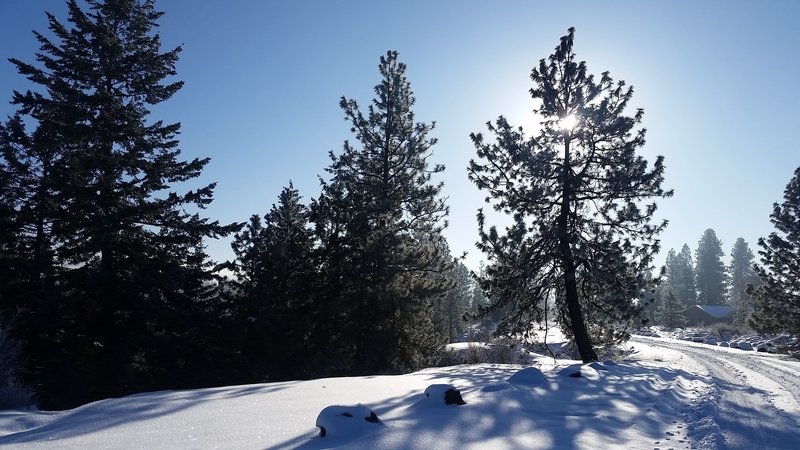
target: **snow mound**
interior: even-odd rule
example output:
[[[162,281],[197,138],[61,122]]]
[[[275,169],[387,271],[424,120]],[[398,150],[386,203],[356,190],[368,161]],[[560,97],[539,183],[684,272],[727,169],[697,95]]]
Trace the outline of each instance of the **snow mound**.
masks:
[[[559,370],[558,373],[560,377],[585,378],[592,380],[597,380],[600,378],[600,374],[596,368],[591,363],[586,365],[580,364],[573,364],[565,367]]]
[[[320,437],[332,436],[337,437],[351,437],[361,435],[375,429],[375,425],[382,425],[381,421],[373,411],[361,403],[354,405],[334,405],[324,408],[319,414],[316,420],[316,425],[320,430]]]
[[[548,381],[546,377],[540,369],[533,367],[528,367],[518,371],[509,377],[508,382],[512,385],[525,386],[529,386],[531,387],[540,385],[545,383]]]
[[[508,382],[499,382],[497,383],[493,383],[483,386],[481,389],[482,392],[495,392],[507,390],[513,390],[516,388]]]
[[[607,371],[608,369],[605,363],[601,363],[596,361],[595,362],[589,363],[588,366],[596,370],[601,371]]]

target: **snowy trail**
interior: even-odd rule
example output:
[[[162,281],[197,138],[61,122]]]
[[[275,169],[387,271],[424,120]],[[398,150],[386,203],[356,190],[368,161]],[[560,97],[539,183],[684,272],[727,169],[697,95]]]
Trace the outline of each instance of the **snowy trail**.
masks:
[[[704,414],[717,425],[724,443],[717,442],[717,448],[738,449],[786,449],[787,442],[800,441],[798,417],[800,417],[800,362],[788,360],[774,355],[723,348],[672,340],[637,337],[635,340],[654,346],[678,351],[707,371],[712,389],[707,395],[716,397],[713,401],[709,400]]]

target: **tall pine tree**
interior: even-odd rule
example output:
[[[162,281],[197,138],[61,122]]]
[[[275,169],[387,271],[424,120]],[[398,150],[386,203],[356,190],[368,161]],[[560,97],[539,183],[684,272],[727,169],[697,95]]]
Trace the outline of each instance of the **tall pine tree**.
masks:
[[[435,331],[431,318],[434,300],[453,286],[447,273],[451,265],[443,250],[441,233],[448,210],[440,194],[443,185],[431,183],[431,176],[444,170],[442,165],[430,166],[431,148],[437,141],[428,136],[434,125],[415,121],[413,110],[415,99],[406,76],[406,65],[399,61],[397,52],[390,51],[380,58],[379,70],[382,81],[374,88],[375,96],[365,115],[355,100],[342,98],[340,105],[359,145],[346,141],[340,154],[331,153],[330,180],[322,183],[321,197],[312,205],[312,215],[321,249],[321,278],[325,281],[326,313],[331,330],[319,336],[326,340],[331,353],[326,360],[339,365],[330,369],[334,372],[361,373],[391,372],[418,368],[428,363],[428,357],[443,344],[442,336]]]
[[[695,271],[697,294],[697,302],[702,305],[722,305],[726,304],[725,294],[726,290],[726,272],[725,267],[721,259],[724,253],[722,249],[722,243],[717,237],[713,229],[707,229],[699,240],[696,252],[696,266]]]
[[[729,281],[728,292],[728,303],[736,307],[735,322],[739,324],[745,324],[747,319],[753,310],[752,301],[747,291],[747,285],[758,285],[758,278],[754,270],[754,256],[747,243],[743,238],[739,237],[735,242],[730,253],[731,259],[728,268],[728,277]]]
[[[661,188],[664,173],[663,158],[659,156],[652,167],[637,153],[645,143],[645,129],[637,127],[643,116],[641,108],[631,117],[624,113],[634,92],[621,81],[614,83],[607,71],[598,80],[588,73],[586,63],[577,61],[573,48],[574,29],[570,28],[550,57],[541,61],[530,73],[535,86],[529,91],[539,107],[533,111],[541,117],[541,130],[536,136],[528,137],[502,117],[487,126],[497,141],[487,144],[481,134],[471,134],[479,159],[470,162],[469,177],[480,189],[488,191],[487,201],[493,200],[495,209],[513,216],[514,222],[502,236],[494,226],[486,231],[484,214],[479,212],[480,238],[479,248],[486,253],[490,263],[483,284],[492,302],[489,310],[511,306],[501,329],[510,332],[527,331],[542,315],[544,302],[554,298],[564,330],[574,336],[580,356],[585,361],[597,360],[591,337],[608,341],[626,337],[626,332],[617,328],[639,314],[638,299],[643,290],[651,290],[649,278],[653,256],[658,250],[657,235],[667,223],[652,224],[650,220],[657,206],[648,199],[672,195]]]
[[[35,32],[40,47],[35,64],[11,58],[19,72],[39,88],[24,93],[14,92],[13,103],[36,125],[25,151],[13,155],[18,161],[34,161],[37,187],[48,190],[49,205],[25,225],[33,225],[40,216],[46,219],[46,236],[33,232],[34,240],[47,240],[59,271],[57,285],[61,321],[43,353],[32,355],[35,377],[48,388],[42,393],[46,404],[64,406],[91,399],[120,395],[147,388],[174,387],[207,383],[209,338],[214,334],[200,328],[217,314],[209,263],[202,239],[228,234],[236,228],[203,218],[198,212],[212,201],[214,184],[180,193],[172,186],[198,177],[209,159],[181,160],[177,137],[180,125],[150,119],[150,108],[171,98],[183,84],[173,80],[180,47],[164,52],[156,28],[162,13],[155,10],[153,0],[86,0],[84,8],[76,0],[69,0],[67,25],[48,13],[51,38]],[[30,326],[37,326],[37,314],[49,315],[48,304],[31,305]],[[36,197],[28,202],[39,207]]]
[[[748,291],[754,298],[754,311],[749,323],[756,329],[766,331],[784,331],[800,338],[800,167],[798,167],[784,191],[784,201],[780,204],[775,203],[770,217],[775,229],[768,237],[759,239],[761,265],[756,267],[756,271],[763,284],[757,288],[751,287]]]

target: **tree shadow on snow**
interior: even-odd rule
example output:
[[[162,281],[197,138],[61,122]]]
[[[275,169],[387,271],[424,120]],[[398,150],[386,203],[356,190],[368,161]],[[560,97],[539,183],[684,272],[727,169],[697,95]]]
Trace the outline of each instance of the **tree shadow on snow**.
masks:
[[[162,391],[130,395],[125,397],[101,400],[61,413],[54,413],[57,417],[38,427],[0,437],[0,447],[4,444],[36,442],[80,437],[98,432],[110,430],[118,426],[130,424],[134,422],[152,420],[201,406],[206,402],[230,399],[278,391],[290,387],[299,382],[284,382],[278,383],[224,387],[179,391]]]
[[[653,447],[689,447],[689,441],[683,415],[696,396],[693,374],[682,370],[644,366],[634,361],[604,366],[600,371],[578,365],[548,372],[548,382],[538,386],[504,386],[503,382],[520,366],[491,365],[463,366],[438,369],[422,382],[417,393],[392,398],[372,408],[386,425],[358,436],[345,436],[334,439],[316,437],[315,429],[271,448],[294,448],[306,450],[332,448],[401,448],[408,449],[485,447],[574,449],[583,448],[609,448],[626,442],[652,439]],[[424,382],[453,384],[461,389],[466,405],[437,408],[418,407],[425,387]],[[573,378],[567,375],[581,369],[584,376]],[[722,386],[726,389],[742,388],[734,386]]]

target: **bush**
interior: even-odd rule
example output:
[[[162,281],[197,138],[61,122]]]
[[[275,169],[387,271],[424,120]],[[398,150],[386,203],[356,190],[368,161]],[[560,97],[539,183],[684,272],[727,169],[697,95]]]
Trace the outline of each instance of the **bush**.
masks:
[[[751,329],[745,326],[725,323],[715,323],[707,327],[711,332],[721,340],[729,341],[735,336],[740,336],[752,333]]]
[[[518,346],[510,340],[502,339],[498,339],[491,343],[475,342],[466,343],[466,347],[458,348],[449,347],[443,353],[439,360],[438,366],[447,366],[463,364],[481,364],[485,363],[504,364],[514,364],[523,363]]]

